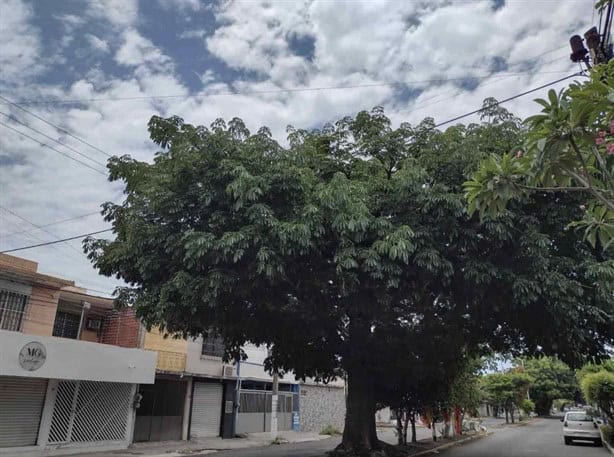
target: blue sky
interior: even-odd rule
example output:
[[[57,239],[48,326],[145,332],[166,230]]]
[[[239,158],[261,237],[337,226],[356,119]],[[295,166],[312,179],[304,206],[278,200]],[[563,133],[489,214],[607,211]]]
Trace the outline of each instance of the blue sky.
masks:
[[[0,0],[0,95],[12,101],[48,101],[20,105],[37,116],[0,102],[0,139],[0,249],[8,249],[107,228],[107,224],[96,213],[103,201],[122,201],[121,186],[108,183],[104,175],[105,154],[130,154],[141,160],[151,160],[155,151],[147,136],[146,123],[153,114],[178,115],[192,123],[208,124],[217,118],[242,117],[252,131],[265,124],[283,144],[287,124],[309,129],[379,104],[395,122],[417,122],[429,115],[440,121],[478,108],[485,97],[503,98],[559,78],[578,69],[569,62],[568,36],[586,31],[592,19],[592,0],[517,0],[307,1],[91,0]],[[78,241],[24,251],[18,254],[39,262],[42,271],[71,278],[88,288],[110,293],[115,280],[99,277],[82,254]],[[518,115],[527,116],[538,108],[529,96],[507,106]],[[90,169],[67,156],[89,163]]]

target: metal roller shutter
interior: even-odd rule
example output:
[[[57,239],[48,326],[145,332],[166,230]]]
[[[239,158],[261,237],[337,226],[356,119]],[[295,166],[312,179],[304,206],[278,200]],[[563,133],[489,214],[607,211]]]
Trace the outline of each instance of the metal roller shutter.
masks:
[[[190,434],[191,438],[210,437],[220,436],[220,426],[222,402],[222,395],[223,389],[222,384],[199,382],[195,382],[192,403],[191,429]]]
[[[0,377],[0,448],[36,445],[39,427],[47,386],[47,380],[38,378]]]

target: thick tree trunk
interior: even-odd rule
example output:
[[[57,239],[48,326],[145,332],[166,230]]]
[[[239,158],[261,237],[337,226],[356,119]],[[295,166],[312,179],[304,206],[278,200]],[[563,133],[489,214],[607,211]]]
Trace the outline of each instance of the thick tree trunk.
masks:
[[[417,443],[416,428],[416,421],[414,413],[412,412],[410,416],[411,428],[412,432],[411,433],[411,442],[413,443]]]
[[[509,412],[507,407],[505,407],[505,414],[506,424],[510,423],[509,422]]]
[[[550,415],[551,407],[552,409],[553,400],[546,398],[537,398],[535,401],[535,412],[536,412],[538,416],[548,416]]]
[[[348,371],[348,393],[346,401],[346,413],[344,430],[341,444],[336,449],[361,453],[366,453],[373,450],[378,450],[382,447],[377,437],[375,417],[376,407],[375,403],[374,388],[372,381],[359,370]]]
[[[436,430],[435,419],[433,419],[432,422],[431,426],[432,430],[432,437],[434,442],[438,441],[437,440],[437,435]]]

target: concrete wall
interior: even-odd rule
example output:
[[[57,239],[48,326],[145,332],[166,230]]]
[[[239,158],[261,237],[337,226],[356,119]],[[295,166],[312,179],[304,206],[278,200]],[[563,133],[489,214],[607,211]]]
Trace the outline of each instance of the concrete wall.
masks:
[[[222,377],[222,368],[223,366],[222,359],[218,357],[206,356],[202,356],[202,350],[203,338],[201,337],[194,339],[190,339],[187,343],[186,373],[198,374],[206,376],[218,377]]]
[[[56,337],[36,336],[29,335],[18,332],[0,330],[0,375],[58,379],[65,379],[150,384],[154,382],[156,353],[137,349],[131,349],[101,344]],[[29,342],[39,342],[45,347],[46,357],[41,367],[33,371],[24,370],[19,363],[19,352]]]
[[[324,427],[330,425],[339,430],[343,432],[346,408],[345,399],[344,387],[329,386],[321,384],[301,384],[300,389],[300,431],[319,433]]]
[[[29,334],[47,336],[51,336],[53,332],[53,327],[59,299],[60,291],[41,287],[33,286],[31,292],[26,310],[27,310],[22,327],[22,331]]]

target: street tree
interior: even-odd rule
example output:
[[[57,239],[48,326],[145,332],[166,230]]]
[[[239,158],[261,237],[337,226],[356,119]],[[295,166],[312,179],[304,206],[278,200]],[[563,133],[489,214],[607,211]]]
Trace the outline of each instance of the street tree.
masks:
[[[591,71],[589,81],[575,82],[558,94],[553,90],[549,91],[547,100],[541,99],[536,100],[542,107],[542,113],[528,118],[526,122],[528,129],[526,140],[514,151],[500,151],[485,159],[479,169],[465,185],[470,212],[478,212],[480,216],[500,214],[511,201],[525,199],[530,193],[578,193],[582,198],[583,215],[581,219],[569,221],[573,226],[584,229],[584,236],[591,244],[605,250],[614,248],[614,59],[607,64],[597,65]]]
[[[541,357],[537,358],[528,358],[518,362],[518,365],[523,367],[526,372],[534,379],[530,391],[530,395],[535,404],[535,412],[541,416],[546,416],[550,414],[555,399],[574,398],[577,390],[578,386],[574,373],[568,365],[554,357]]]
[[[429,119],[415,127],[403,123],[395,129],[380,107],[314,131],[289,129],[288,146],[278,144],[265,127],[253,135],[240,119],[214,121],[210,128],[186,124],[182,119],[153,117],[149,124],[150,137],[161,149],[150,164],[126,156],[110,159],[110,180],[124,182],[126,198],[122,204],[105,203],[103,213],[114,229],[114,240],[87,239],[84,248],[100,273],[121,278],[129,285],[116,290],[119,304],[132,305],[145,324],[182,337],[214,333],[224,338],[227,360],[244,357],[241,347],[248,341],[271,348],[266,369],[326,381],[343,374],[348,380],[347,412],[340,452],[369,452],[383,447],[377,439],[374,414],[378,400],[378,379],[401,359],[393,349],[413,331],[432,343],[431,354],[456,344],[469,354],[498,351],[520,354],[557,353],[574,361],[589,355],[603,356],[605,345],[613,343],[611,303],[607,282],[614,270],[591,251],[586,252],[558,221],[559,204],[540,198],[516,203],[507,213],[485,223],[467,215],[462,184],[481,159],[494,151],[510,148],[522,133],[517,120],[499,109],[487,123],[457,126],[440,133]],[[443,346],[433,344],[447,334]]]
[[[486,400],[496,409],[505,411],[506,423],[511,417],[511,423],[515,422],[514,410],[523,408],[529,387],[533,384],[533,378],[523,371],[518,369],[513,369],[503,372],[491,373],[483,376],[481,380],[481,387],[486,395]]]

